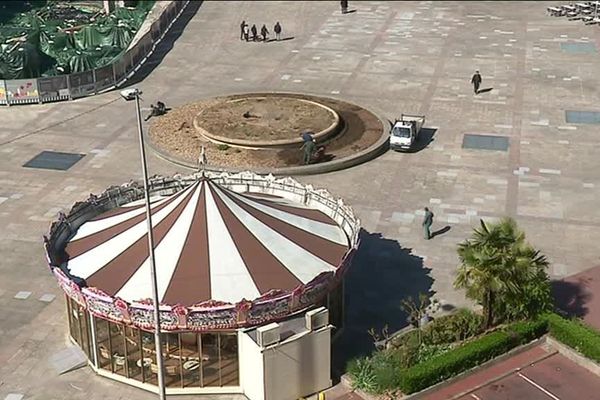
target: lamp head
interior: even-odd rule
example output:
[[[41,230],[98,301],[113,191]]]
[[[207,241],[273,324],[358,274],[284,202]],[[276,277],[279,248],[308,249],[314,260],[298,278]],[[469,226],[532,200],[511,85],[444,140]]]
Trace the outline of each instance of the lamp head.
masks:
[[[128,88],[130,89],[125,89],[121,91],[120,92],[121,97],[125,100],[127,101],[134,100],[136,97],[141,95],[142,93],[143,92],[136,88]]]

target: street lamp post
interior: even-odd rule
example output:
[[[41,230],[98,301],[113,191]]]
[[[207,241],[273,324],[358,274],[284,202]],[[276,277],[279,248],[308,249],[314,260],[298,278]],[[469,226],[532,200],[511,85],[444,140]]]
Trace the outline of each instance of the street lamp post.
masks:
[[[159,304],[155,259],[154,254],[154,244],[152,226],[147,166],[144,143],[140,105],[140,96],[142,92],[135,88],[121,91],[121,95],[126,101],[135,100],[141,160],[143,177],[147,227],[148,233],[147,233],[152,286],[153,305],[154,317],[154,327],[155,349],[158,371],[158,392],[160,400],[166,400],[164,380],[163,356],[162,351]]]

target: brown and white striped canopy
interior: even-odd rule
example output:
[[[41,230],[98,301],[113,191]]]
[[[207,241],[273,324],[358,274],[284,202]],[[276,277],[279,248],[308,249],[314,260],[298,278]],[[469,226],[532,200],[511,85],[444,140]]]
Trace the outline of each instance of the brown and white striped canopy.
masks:
[[[321,212],[281,198],[256,194],[238,193],[223,187],[206,178],[203,178],[172,196],[153,199],[151,206],[159,298],[163,304],[190,306],[208,300],[214,300],[235,303],[243,299],[252,300],[273,289],[291,290],[309,282],[322,272],[336,270],[349,247],[349,241],[345,233],[332,219]],[[151,298],[151,277],[148,257],[147,230],[145,208],[142,202],[136,202],[107,212],[83,224],[65,248],[69,258],[67,267],[72,275],[84,279],[88,285],[130,302]]]

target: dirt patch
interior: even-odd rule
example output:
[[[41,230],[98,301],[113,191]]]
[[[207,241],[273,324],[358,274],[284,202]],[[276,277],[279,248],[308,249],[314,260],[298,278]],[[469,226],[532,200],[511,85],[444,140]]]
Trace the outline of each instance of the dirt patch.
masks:
[[[241,95],[200,101],[172,109],[164,116],[152,118],[150,123],[149,136],[152,143],[163,152],[177,159],[192,163],[197,163],[201,147],[205,147],[208,166],[240,168],[277,168],[302,165],[302,152],[300,148],[279,150],[270,149],[262,150],[253,150],[237,148],[212,143],[203,138],[193,127],[193,120],[200,111],[229,99],[246,97],[249,95]],[[343,127],[338,135],[324,143],[317,143],[326,147],[324,161],[345,157],[354,154],[371,146],[381,137],[383,127],[380,119],[367,110],[350,103],[337,100],[304,95],[285,94],[286,97],[312,100],[329,107],[336,111],[340,117]]]
[[[319,132],[326,129],[335,122],[335,116],[326,109],[318,105],[298,99],[285,97],[248,97],[250,98],[223,101],[206,108],[199,113],[197,119],[200,126],[211,134],[234,139],[267,141],[269,140],[296,139],[301,131],[307,130],[315,132]]]

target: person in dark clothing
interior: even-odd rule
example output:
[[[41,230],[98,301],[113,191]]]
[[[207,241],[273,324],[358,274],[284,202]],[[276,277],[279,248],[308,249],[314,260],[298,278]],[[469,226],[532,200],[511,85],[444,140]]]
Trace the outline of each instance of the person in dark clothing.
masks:
[[[257,41],[257,32],[258,34],[257,28],[255,24],[253,24],[250,30],[252,34],[252,41]]]
[[[348,13],[347,12],[348,8],[348,1],[346,0],[342,0],[341,2],[340,0],[341,10],[342,14]]]
[[[240,25],[240,40],[244,40],[245,28],[247,27],[247,23],[246,25],[245,20],[243,20]]]
[[[316,145],[315,141],[314,140],[310,140],[308,141],[304,141],[304,142],[301,148],[304,151],[303,156],[303,161],[305,165],[307,165],[311,162]]]
[[[267,37],[269,33],[268,29],[267,29],[265,24],[263,24],[263,26],[261,28],[261,34],[263,42],[266,42],[267,38]]]
[[[425,212],[424,219],[422,224],[424,231],[424,238],[428,240],[432,238],[430,230],[433,220],[434,214],[426,207],[424,208]]]
[[[150,114],[144,119],[144,121],[148,121],[151,118],[159,115],[158,107],[157,107],[153,104],[150,105],[151,110]]]
[[[301,133],[302,139],[305,142],[310,141],[314,141],[313,134],[313,132],[307,130]]]
[[[273,30],[274,30],[276,36],[276,40],[279,41],[281,37],[282,28],[279,22],[278,21],[275,25]]]
[[[246,42],[250,41],[249,40],[249,29],[247,23],[243,28],[243,35]]]
[[[473,83],[474,89],[474,93],[477,94],[478,94],[480,85],[481,85],[482,79],[480,74],[478,70],[477,70],[473,76],[471,80],[472,85]]]

